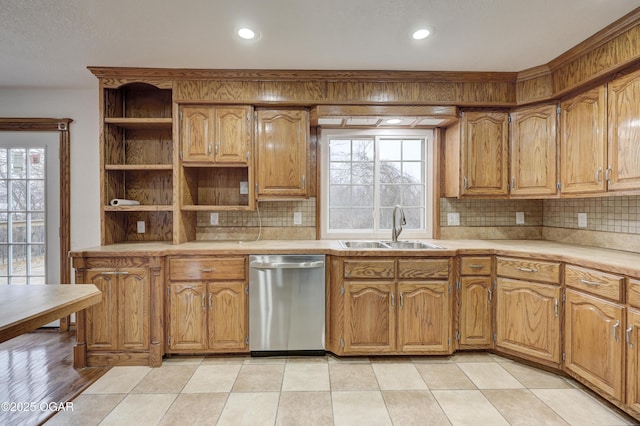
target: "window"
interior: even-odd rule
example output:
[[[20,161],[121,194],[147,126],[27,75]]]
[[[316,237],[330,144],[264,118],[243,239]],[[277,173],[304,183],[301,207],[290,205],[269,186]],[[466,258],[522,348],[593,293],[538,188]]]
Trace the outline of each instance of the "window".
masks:
[[[322,207],[321,222],[323,238],[355,237],[366,238],[374,237],[389,238],[392,226],[392,212],[395,205],[400,205],[404,211],[407,223],[403,227],[403,237],[426,238],[431,237],[433,156],[432,131],[394,131],[377,129],[366,131],[327,130],[322,136]]]

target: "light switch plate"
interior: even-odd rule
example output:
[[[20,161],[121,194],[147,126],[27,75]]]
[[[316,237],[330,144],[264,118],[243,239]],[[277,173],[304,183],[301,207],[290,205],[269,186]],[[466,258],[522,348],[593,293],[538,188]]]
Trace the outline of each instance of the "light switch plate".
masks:
[[[587,226],[587,213],[578,213],[578,227],[581,228],[586,228]]]
[[[218,225],[218,213],[210,213],[210,217],[209,224],[212,225]]]
[[[145,225],[145,221],[137,221],[137,233],[144,233],[146,232]]]
[[[517,225],[521,225],[525,224],[525,217],[524,212],[516,212],[516,223]]]
[[[448,213],[447,216],[447,222],[448,226],[460,226],[460,214],[456,212],[457,213]]]
[[[245,195],[248,194],[249,190],[248,186],[248,182],[244,181],[241,181],[240,184],[240,193],[241,195]]]
[[[293,217],[293,224],[296,225],[301,225],[302,223],[302,213],[300,212],[294,212]]]

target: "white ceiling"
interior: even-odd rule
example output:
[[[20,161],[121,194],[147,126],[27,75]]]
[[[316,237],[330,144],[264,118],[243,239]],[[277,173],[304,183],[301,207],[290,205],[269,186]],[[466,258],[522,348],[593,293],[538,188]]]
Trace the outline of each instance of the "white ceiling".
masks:
[[[398,70],[456,71],[518,71],[546,63],[639,6],[639,0],[256,0],[0,0],[0,87],[34,86],[51,87],[94,87],[96,80],[85,67],[101,66],[237,69]],[[252,26],[263,35],[258,41],[245,42],[235,36],[234,29],[242,25]],[[415,41],[410,38],[411,31],[426,25],[435,31],[427,40]]]

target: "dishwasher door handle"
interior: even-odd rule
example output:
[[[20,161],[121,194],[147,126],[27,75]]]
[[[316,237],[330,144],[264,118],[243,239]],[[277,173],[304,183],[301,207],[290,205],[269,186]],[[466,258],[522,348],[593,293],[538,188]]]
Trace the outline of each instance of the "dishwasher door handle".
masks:
[[[250,263],[250,267],[254,269],[301,269],[320,268],[324,268],[324,261],[295,262],[259,262],[255,261]]]

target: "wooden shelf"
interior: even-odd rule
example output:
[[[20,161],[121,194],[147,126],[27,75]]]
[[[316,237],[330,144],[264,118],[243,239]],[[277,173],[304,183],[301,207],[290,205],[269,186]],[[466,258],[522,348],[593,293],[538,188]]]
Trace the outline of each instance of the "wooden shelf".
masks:
[[[166,211],[170,212],[174,210],[172,205],[146,205],[124,206],[112,206],[108,205],[103,207],[105,212],[145,212]]]
[[[104,166],[105,170],[126,171],[135,171],[139,170],[141,171],[156,170],[160,171],[164,170],[171,171],[174,167],[170,164],[159,164],[155,165],[151,164],[112,164]]]
[[[104,120],[105,124],[110,124],[127,129],[172,129],[173,118],[133,118],[111,117],[105,117]]]

